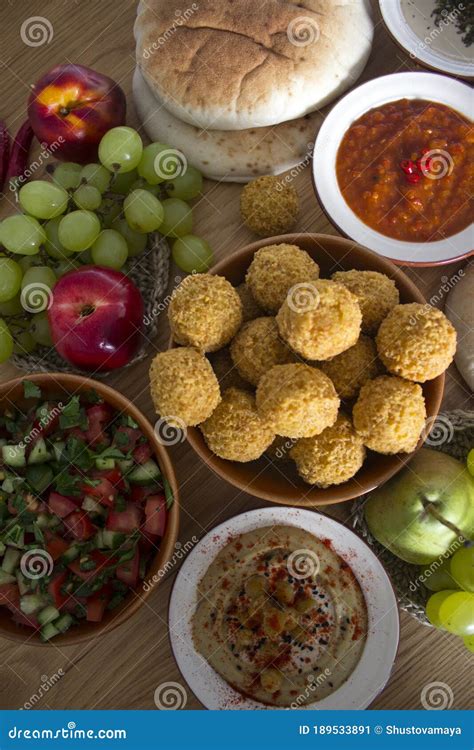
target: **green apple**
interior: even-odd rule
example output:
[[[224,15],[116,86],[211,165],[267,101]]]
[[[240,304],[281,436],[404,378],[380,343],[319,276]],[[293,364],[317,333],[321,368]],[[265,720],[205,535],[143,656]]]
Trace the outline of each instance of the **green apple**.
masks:
[[[453,546],[452,553],[456,548],[454,544],[457,539],[472,539],[474,534],[474,480],[462,463],[447,455],[433,450],[423,448],[415,456],[406,468],[380,488],[371,494],[365,506],[365,517],[370,531],[379,542],[397,556],[407,562],[422,565],[430,564],[446,553]]]

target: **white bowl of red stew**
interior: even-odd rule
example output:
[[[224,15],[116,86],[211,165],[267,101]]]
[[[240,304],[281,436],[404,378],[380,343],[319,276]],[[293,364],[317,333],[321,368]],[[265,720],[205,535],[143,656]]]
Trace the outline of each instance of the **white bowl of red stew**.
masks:
[[[44,374],[9,381],[0,385],[0,634],[12,639],[36,643],[72,644],[109,631],[133,615],[160,580],[174,551],[178,530],[179,506],[177,485],[170,458],[146,418],[126,397],[102,383],[78,375]]]
[[[466,84],[431,73],[399,73],[375,79],[356,88],[340,100],[327,116],[316,139],[312,166],[315,191],[325,212],[342,233],[397,263],[411,265],[435,265],[451,262],[470,255],[473,250],[474,133],[472,126],[472,92]]]

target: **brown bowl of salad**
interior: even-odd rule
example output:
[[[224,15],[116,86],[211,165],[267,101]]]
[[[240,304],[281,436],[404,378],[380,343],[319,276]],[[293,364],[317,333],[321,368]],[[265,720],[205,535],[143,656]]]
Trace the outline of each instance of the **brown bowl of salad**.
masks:
[[[178,532],[179,516],[178,488],[170,459],[145,416],[124,396],[102,383],[77,375],[49,373],[20,378],[0,384],[0,634],[10,639],[35,644],[53,642],[67,646],[109,631],[130,617],[148,596],[173,553]]]

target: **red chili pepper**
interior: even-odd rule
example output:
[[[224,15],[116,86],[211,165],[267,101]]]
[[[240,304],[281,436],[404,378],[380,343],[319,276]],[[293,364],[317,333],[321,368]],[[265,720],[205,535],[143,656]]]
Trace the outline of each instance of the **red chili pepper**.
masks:
[[[17,183],[23,182],[22,178],[26,169],[28,157],[34,133],[30,125],[29,121],[25,121],[15,136],[8,165],[8,169],[5,178],[6,185],[12,181]]]
[[[412,184],[416,184],[420,181],[421,177],[422,176],[418,173],[415,173],[411,174],[407,174],[406,177],[407,181]]]
[[[2,189],[7,172],[9,159],[10,145],[10,138],[8,130],[4,122],[0,120],[0,190]]]
[[[415,172],[416,168],[415,162],[411,160],[407,159],[400,161],[400,165],[405,174],[412,174]]]

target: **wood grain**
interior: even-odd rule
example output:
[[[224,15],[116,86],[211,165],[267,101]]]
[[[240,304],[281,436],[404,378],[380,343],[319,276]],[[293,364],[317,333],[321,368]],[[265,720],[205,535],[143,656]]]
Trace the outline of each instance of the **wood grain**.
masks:
[[[36,705],[41,708],[153,709],[155,687],[171,679],[185,684],[171,654],[167,630],[167,607],[174,576],[174,570],[130,621],[107,636],[76,647],[67,648],[19,646],[0,638],[0,661],[3,678],[0,682],[0,708],[20,708],[37,691],[44,677],[63,670],[61,679]],[[32,83],[51,66],[70,61],[96,68],[119,81],[129,97],[128,123],[138,126],[130,95],[134,58],[133,24],[136,4],[130,0],[31,0],[27,3],[10,0],[1,4],[0,17],[3,44],[0,53],[1,85],[0,115],[13,133],[25,118],[25,104]],[[402,612],[400,648],[390,682],[383,692],[375,697],[372,708],[420,709],[420,693],[426,684],[439,680],[450,686],[454,696],[453,708],[468,708],[473,697],[469,671],[473,663],[458,639],[420,625]],[[170,449],[181,488],[182,505],[181,542],[188,540],[195,534],[199,537],[218,523],[245,510],[263,506],[263,502],[226,485],[197,459],[185,443]],[[219,259],[255,239],[240,222],[238,204],[240,186],[207,182],[205,192],[195,207],[195,232],[207,238]],[[418,69],[415,64],[390,40],[377,15],[376,40],[363,80],[390,72]],[[307,167],[294,180],[301,199],[301,214],[296,230],[337,234],[315,200]],[[131,369],[111,376],[106,381],[130,397],[153,420],[154,416],[148,389],[148,360]],[[442,277],[451,277],[463,264],[427,269],[408,269],[409,276],[419,285],[427,299],[439,294]],[[54,32],[50,43],[35,47],[24,45],[19,32],[25,19],[37,15],[48,19]],[[470,395],[453,365],[447,375],[444,409],[468,408]],[[162,315],[159,337],[149,343],[150,355],[166,347],[167,325]],[[330,514],[349,521],[351,504],[327,509]],[[1,380],[18,374],[12,365],[0,367]],[[12,210],[4,198],[0,207],[2,218]],[[200,708],[199,702],[189,694],[187,708]],[[374,684],[374,697],[380,688]]]

